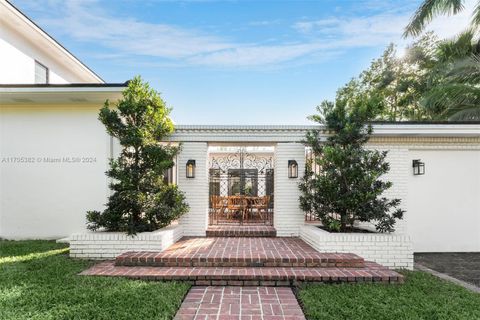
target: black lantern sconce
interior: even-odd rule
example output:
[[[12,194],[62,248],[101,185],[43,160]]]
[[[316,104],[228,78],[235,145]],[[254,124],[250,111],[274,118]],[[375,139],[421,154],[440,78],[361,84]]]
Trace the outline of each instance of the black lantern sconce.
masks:
[[[186,178],[194,178],[195,176],[195,169],[196,165],[195,160],[188,160],[186,164]]]
[[[294,160],[288,160],[288,178],[297,178],[298,176],[298,165],[296,161]]]
[[[425,164],[423,161],[422,163],[420,159],[416,159],[412,161],[413,173],[415,175],[424,175],[425,173]]]

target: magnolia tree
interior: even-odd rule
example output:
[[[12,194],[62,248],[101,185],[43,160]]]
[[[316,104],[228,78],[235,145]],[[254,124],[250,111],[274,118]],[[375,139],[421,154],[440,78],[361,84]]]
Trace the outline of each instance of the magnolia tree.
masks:
[[[112,180],[110,187],[113,192],[109,198],[104,212],[94,211],[87,212],[87,227],[92,230],[102,228],[108,231],[122,231],[132,235],[138,232],[151,231],[166,226],[186,212],[188,208],[183,193],[177,189],[176,185],[164,183],[164,175],[167,169],[172,168],[176,156],[180,148],[165,144],[161,144],[174,130],[173,124],[169,116],[170,110],[157,92],[142,81],[139,76],[130,81],[123,93],[123,98],[112,106],[108,100],[100,111],[99,119],[105,126],[108,134],[118,139],[122,149],[118,158],[110,160],[110,168],[106,173]]]
[[[374,222],[378,231],[383,232],[393,232],[395,221],[402,218],[404,211],[398,208],[401,200],[382,197],[383,192],[392,186],[391,182],[379,178],[389,171],[389,165],[385,160],[387,151],[368,150],[363,147],[372,133],[372,127],[369,122],[376,114],[378,104],[371,100],[358,100],[348,105],[343,101],[337,99],[336,105],[330,102],[323,102],[318,108],[319,114],[311,116],[312,120],[324,125],[331,134],[325,142],[320,142],[320,130],[311,130],[307,133],[305,144],[310,147],[315,155],[313,163],[307,164],[305,175],[299,187],[301,191],[300,205],[303,210],[317,216],[326,228],[332,231],[347,231],[352,228],[355,221]],[[320,170],[312,170],[312,166],[317,166]]]

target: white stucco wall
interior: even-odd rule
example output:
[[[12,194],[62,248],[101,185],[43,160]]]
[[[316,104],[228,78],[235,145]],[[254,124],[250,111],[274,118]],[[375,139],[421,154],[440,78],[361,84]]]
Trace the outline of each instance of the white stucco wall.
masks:
[[[28,39],[8,25],[0,22],[0,84],[34,84],[35,75],[35,59],[49,68],[49,82],[53,84],[74,83],[80,83],[85,81],[69,69],[66,64],[61,63],[58,55],[52,57],[52,52],[47,50]]]
[[[108,194],[107,179],[104,173],[107,169],[107,161],[110,151],[110,140],[103,126],[97,119],[99,109],[92,107],[80,106],[68,108],[58,107],[22,107],[17,106],[10,108],[0,107],[0,237],[12,239],[37,238],[59,238],[85,230],[85,215],[87,210],[101,210]],[[58,159],[58,162],[50,162],[46,159]]]
[[[448,251],[453,252],[480,251],[480,150],[470,149],[459,146],[446,149],[425,146],[418,149],[410,149],[408,161],[411,167],[412,159],[421,159],[425,164],[425,175],[417,176],[410,174],[408,181],[408,210],[407,217],[408,229],[413,242],[413,248],[415,252],[441,252]]]

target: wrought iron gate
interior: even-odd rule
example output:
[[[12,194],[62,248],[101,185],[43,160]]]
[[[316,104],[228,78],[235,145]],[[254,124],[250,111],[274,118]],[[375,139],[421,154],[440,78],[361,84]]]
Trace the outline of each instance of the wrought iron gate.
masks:
[[[215,154],[211,155],[209,166],[209,221],[210,225],[219,224],[250,224],[273,225],[274,191],[274,166],[273,155],[248,152],[246,147],[240,147],[235,152]]]

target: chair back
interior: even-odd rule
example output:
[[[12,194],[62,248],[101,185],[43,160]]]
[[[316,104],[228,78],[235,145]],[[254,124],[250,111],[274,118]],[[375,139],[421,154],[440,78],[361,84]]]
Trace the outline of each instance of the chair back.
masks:
[[[212,207],[213,209],[217,209],[221,207],[221,197],[217,195],[212,195],[211,197],[211,201]]]
[[[236,196],[229,196],[227,201],[229,209],[230,208],[239,208],[245,206],[246,206],[246,199],[242,198],[244,197]]]

